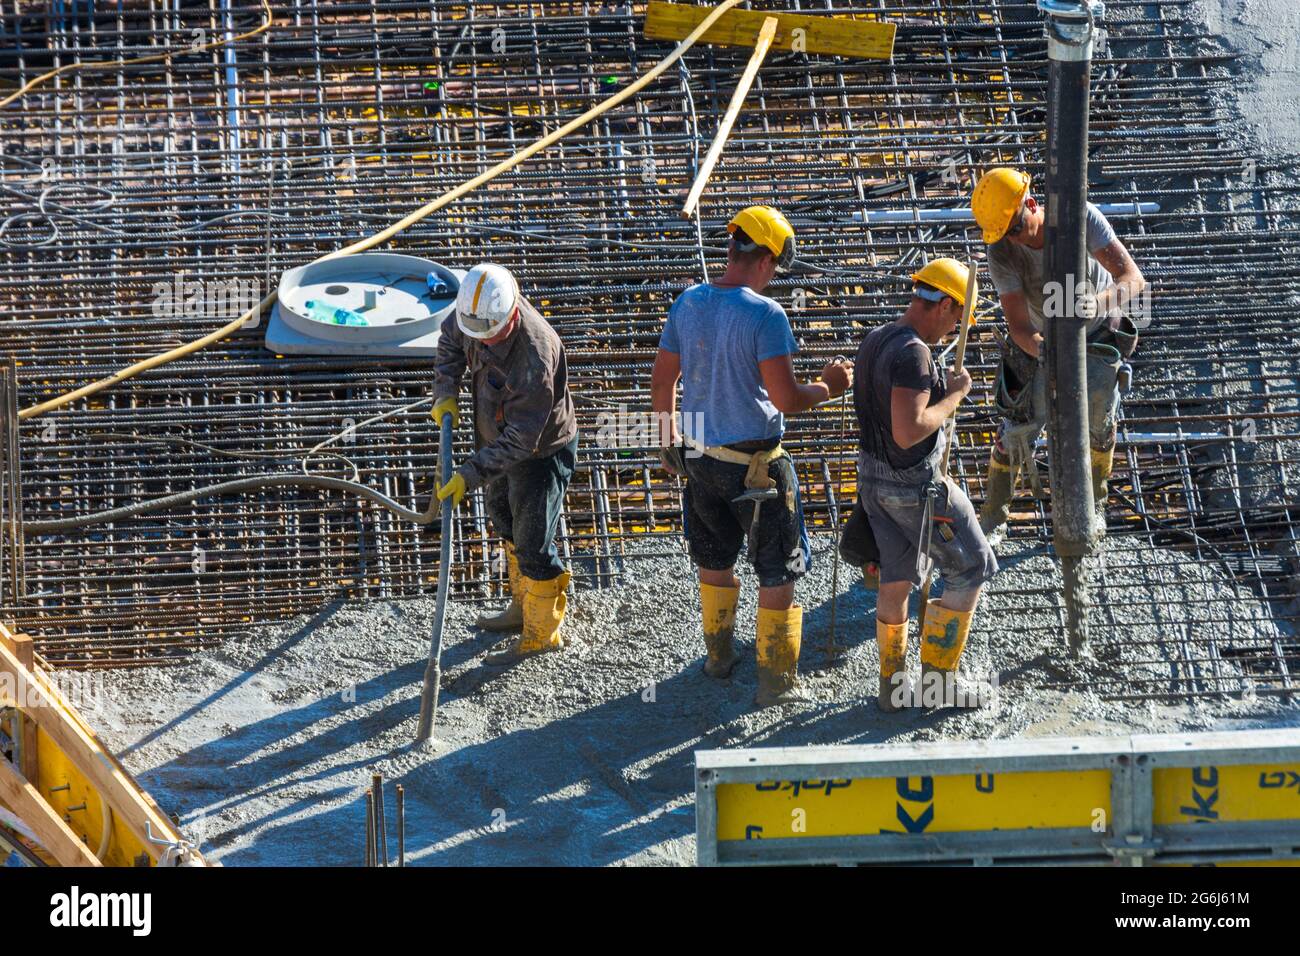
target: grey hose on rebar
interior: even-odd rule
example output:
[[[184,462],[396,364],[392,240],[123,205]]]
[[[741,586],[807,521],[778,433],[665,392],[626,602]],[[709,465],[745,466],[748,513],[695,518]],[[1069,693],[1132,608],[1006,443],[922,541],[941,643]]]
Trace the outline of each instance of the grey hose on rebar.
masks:
[[[437,513],[437,496],[432,494],[427,510],[422,513],[405,507],[386,495],[359,482],[359,469],[349,458],[337,453],[328,453],[328,457],[345,462],[351,469],[352,479],[345,479],[310,473],[308,466],[310,459],[321,454],[324,448],[366,426],[433,401],[432,397],[426,397],[370,417],[355,425],[351,425],[314,446],[301,459],[303,474],[267,473],[249,476],[116,508],[68,518],[23,522],[23,533],[47,534],[64,531],[93,524],[110,522],[191,502],[203,498],[243,492],[281,485],[345,491],[374,502],[400,517],[422,526],[432,523]],[[187,439],[167,437],[147,441],[179,441],[225,455],[224,450]]]
[[[428,509],[423,513],[407,508],[386,495],[368,486],[349,480],[316,475],[302,475],[284,473],[255,475],[190,490],[113,509],[66,518],[23,522],[24,534],[45,534],[65,531],[93,524],[112,522],[149,512],[186,504],[201,498],[253,491],[280,485],[350,492],[378,504],[400,517],[421,525],[431,524],[437,514],[437,499],[432,494]]]

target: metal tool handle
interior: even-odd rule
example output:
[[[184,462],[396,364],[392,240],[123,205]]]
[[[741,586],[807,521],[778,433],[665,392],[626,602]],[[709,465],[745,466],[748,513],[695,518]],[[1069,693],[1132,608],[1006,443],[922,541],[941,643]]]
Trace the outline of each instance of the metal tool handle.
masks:
[[[416,742],[421,744],[432,736],[437,708],[440,680],[440,662],[451,559],[453,503],[450,496],[442,502],[439,571],[435,612],[429,657],[425,672]],[[440,472],[446,482],[453,473],[452,450],[452,416],[448,411],[442,418],[439,450]]]
[[[977,303],[979,293],[977,275],[978,263],[972,262],[968,270],[965,302],[957,342],[953,367],[956,372],[963,369],[970,325]],[[951,451],[955,443],[956,425],[956,408],[945,422],[939,438],[945,442],[940,464],[940,481],[947,481]],[[918,633],[924,634],[926,616],[934,579],[934,566],[931,561],[921,591],[918,615]],[[918,551],[918,573],[921,568],[921,562],[929,559],[929,550],[932,509],[928,510],[923,523],[924,551]],[[933,507],[933,499],[927,499],[929,509]]]

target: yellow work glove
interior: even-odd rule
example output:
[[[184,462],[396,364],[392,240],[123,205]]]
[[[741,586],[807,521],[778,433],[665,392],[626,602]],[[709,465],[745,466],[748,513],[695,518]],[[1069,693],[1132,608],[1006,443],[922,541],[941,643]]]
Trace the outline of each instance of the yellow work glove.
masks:
[[[466,492],[466,483],[464,477],[458,472],[452,475],[451,479],[437,489],[436,494],[439,501],[445,501],[449,496],[452,500],[453,507],[459,506]]]
[[[444,414],[451,413],[453,428],[459,427],[459,417],[456,397],[450,396],[440,400],[433,406],[432,413],[432,418],[440,428]]]

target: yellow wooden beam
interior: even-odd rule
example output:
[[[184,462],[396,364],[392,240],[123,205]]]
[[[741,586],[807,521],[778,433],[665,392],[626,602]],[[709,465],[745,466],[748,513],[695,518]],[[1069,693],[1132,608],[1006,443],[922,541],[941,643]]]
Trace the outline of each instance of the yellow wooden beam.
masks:
[[[22,775],[30,781],[35,782],[37,778],[37,728],[35,722],[20,713],[18,722],[20,737],[19,746],[22,757],[22,765],[19,769]],[[34,642],[28,635],[14,634],[5,629],[0,629],[0,642],[10,649],[19,662],[25,666],[29,672],[35,672]]]
[[[775,17],[778,23],[772,47],[777,50],[860,58],[887,60],[891,58],[896,30],[896,24],[791,13],[734,9],[725,13],[701,36],[703,42],[719,45],[755,47],[765,19]],[[648,5],[643,30],[646,38],[677,41],[686,37],[714,12],[714,7],[651,0]]]
[[[734,92],[708,152],[698,171],[682,211],[683,218],[690,219],[695,213],[700,197],[709,179],[750,88],[773,41],[777,27],[777,18],[769,16],[765,18],[758,35],[753,54]]]

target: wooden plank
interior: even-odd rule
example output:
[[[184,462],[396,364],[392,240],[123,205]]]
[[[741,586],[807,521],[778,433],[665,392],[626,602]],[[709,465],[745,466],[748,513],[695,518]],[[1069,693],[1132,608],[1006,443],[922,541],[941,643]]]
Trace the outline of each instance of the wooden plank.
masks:
[[[16,635],[4,623],[0,622],[0,645],[8,647],[11,651],[15,649],[16,645],[15,639]]]
[[[7,646],[0,642],[0,672],[8,672],[18,677],[17,693],[33,704],[27,712],[73,763],[144,847],[156,862],[165,849],[150,839],[146,827],[147,822],[156,838],[174,841],[180,839],[172,824],[151,806],[130,778],[101,746],[65,708],[66,704],[55,697],[42,681],[32,678]]]
[[[36,722],[24,714],[20,717],[21,731],[20,749],[21,755],[21,765],[19,769],[23,776],[34,785],[37,783],[37,751],[38,743]],[[18,661],[31,673],[35,673],[34,642],[30,636],[23,634],[14,634],[9,637],[8,643]]]
[[[34,786],[22,777],[7,760],[0,758],[0,800],[24,822],[37,836],[42,846],[63,866],[77,866],[100,867],[99,861],[46,802]]]
[[[703,42],[719,45],[755,47],[764,19],[772,15],[778,19],[778,25],[772,49],[849,57],[887,60],[891,58],[896,30],[896,24],[791,13],[777,13],[736,9],[725,13],[702,37]],[[648,4],[643,30],[646,38],[677,41],[686,36],[712,12],[713,7],[653,1]]]
[[[734,92],[708,152],[699,169],[682,211],[683,218],[690,219],[695,213],[698,202],[715,166],[749,90],[773,41],[777,27],[777,18],[768,16],[764,19],[753,54]]]

